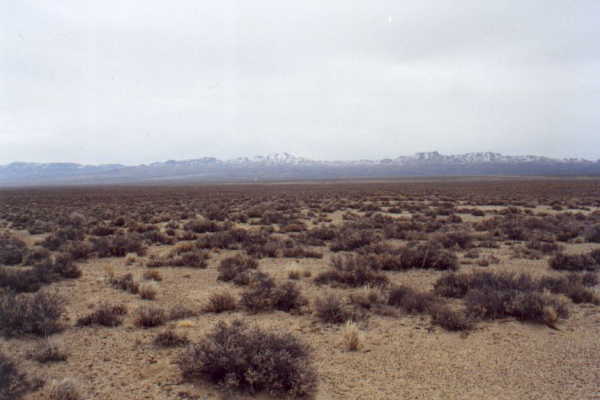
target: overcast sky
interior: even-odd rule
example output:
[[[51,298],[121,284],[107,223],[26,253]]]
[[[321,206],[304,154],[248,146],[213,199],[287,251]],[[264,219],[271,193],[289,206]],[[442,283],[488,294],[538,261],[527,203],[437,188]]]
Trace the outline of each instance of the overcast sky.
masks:
[[[208,156],[227,158],[284,151],[315,159],[375,159],[435,150],[445,153],[480,151],[600,159],[600,1],[558,0],[413,0],[333,0],[171,1],[1,0],[0,5],[0,164],[16,161],[104,163],[118,162],[127,164]]]

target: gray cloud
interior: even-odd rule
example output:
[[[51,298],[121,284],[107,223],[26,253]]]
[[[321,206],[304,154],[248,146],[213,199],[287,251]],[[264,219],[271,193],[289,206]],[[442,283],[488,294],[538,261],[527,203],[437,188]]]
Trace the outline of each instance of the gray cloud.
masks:
[[[600,158],[600,115],[597,111],[600,95],[600,1],[449,1],[279,1],[275,0],[203,2],[193,1],[106,1],[58,0],[53,2],[9,1],[0,4],[0,164],[16,160],[141,163],[158,160],[215,156],[223,158],[286,151],[309,157],[333,159],[380,158],[436,149],[448,153],[495,150],[507,153]]]

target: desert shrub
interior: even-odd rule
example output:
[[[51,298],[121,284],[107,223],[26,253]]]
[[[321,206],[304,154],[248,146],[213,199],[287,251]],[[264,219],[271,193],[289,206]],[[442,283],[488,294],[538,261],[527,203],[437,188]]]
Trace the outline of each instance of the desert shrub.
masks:
[[[148,270],[143,273],[143,279],[148,280],[150,280],[158,282],[162,281],[162,276],[159,271],[155,270]]]
[[[581,275],[582,283],[584,286],[589,287],[595,286],[599,284],[600,284],[600,280],[599,275],[593,272],[589,272]]]
[[[69,254],[73,260],[84,260],[89,258],[94,250],[93,246],[90,243],[82,241],[72,241],[65,245],[64,249],[65,253]]]
[[[552,257],[549,261],[549,267],[556,270],[577,271],[595,271],[600,270],[600,261],[593,256],[598,253],[593,253],[570,255],[560,253]]]
[[[0,293],[0,331],[3,336],[10,337],[27,334],[31,334],[39,336],[48,336],[61,330],[62,326],[60,319],[64,312],[64,299],[54,292],[41,291],[33,294],[26,293],[18,294],[11,292]]]
[[[537,290],[539,284],[526,274],[518,274],[506,272],[495,273],[487,272],[461,273],[454,273],[448,274],[438,279],[434,285],[434,290],[436,294],[446,297],[457,298],[461,298],[465,296],[469,290],[476,289],[484,291],[505,291],[509,290],[520,291],[532,291]]]
[[[531,250],[535,250],[544,254],[550,254],[558,252],[562,250],[562,246],[561,246],[554,242],[538,240],[530,240],[526,243],[526,247]]]
[[[7,233],[2,233],[0,236],[0,265],[16,265],[21,263],[25,259],[27,252],[27,247],[25,243],[21,240]]]
[[[26,374],[22,372],[15,363],[15,362],[0,352],[0,400],[17,400],[22,398],[27,393],[33,390],[32,383],[28,381]]]
[[[76,325],[80,327],[85,326],[98,325],[108,327],[115,327],[122,324],[122,316],[126,314],[127,312],[126,308],[122,305],[110,305],[106,303],[102,303],[95,311],[77,320]]]
[[[584,237],[587,242],[600,243],[600,224],[597,224],[592,226],[587,229],[584,235]]]
[[[30,357],[40,363],[57,362],[66,361],[68,355],[61,344],[54,340],[49,339],[45,339],[40,342],[33,350],[30,354]]]
[[[176,347],[185,346],[190,343],[189,339],[184,335],[178,333],[171,329],[169,329],[160,333],[154,338],[153,342],[155,346],[160,347]]]
[[[456,232],[441,233],[434,236],[435,241],[439,242],[443,247],[448,248],[458,248],[463,250],[468,249],[472,246],[473,240],[472,235],[467,232],[463,231],[454,231]]]
[[[78,266],[74,264],[72,256],[68,254],[58,254],[54,259],[51,268],[53,272],[57,274],[61,277],[65,279],[75,279],[81,277],[81,271]]]
[[[474,325],[473,321],[464,312],[453,310],[446,306],[439,306],[434,308],[430,312],[432,319],[432,324],[439,326],[448,331],[467,331],[473,329]]]
[[[241,294],[240,303],[247,311],[254,313],[276,310],[287,312],[298,311],[303,305],[307,304],[307,301],[302,295],[299,288],[293,282],[287,282],[281,285],[276,285],[272,278],[267,275],[262,275],[257,277],[250,288],[246,290]]]
[[[320,252],[302,247],[296,247],[288,247],[284,248],[282,253],[283,257],[288,258],[322,258],[323,254]]]
[[[101,237],[103,236],[107,236],[111,235],[115,233],[115,228],[110,226],[103,225],[99,225],[95,227],[90,231],[91,236],[92,235]],[[124,225],[124,220],[123,223]]]
[[[311,349],[297,338],[289,334],[273,333],[264,331],[258,328],[250,328],[241,321],[235,321],[229,325],[222,322],[218,324],[214,330],[197,343],[190,346],[181,356],[177,362],[184,377],[188,379],[200,379],[222,386],[226,389],[255,393],[264,391],[274,396],[309,397],[315,393],[317,385],[317,375],[312,363]]]
[[[73,380],[69,379],[65,379],[53,382],[50,386],[48,394],[48,400],[78,400],[83,399],[78,386]]]
[[[214,293],[210,295],[207,302],[203,308],[204,312],[214,313],[218,313],[235,310],[237,307],[237,301],[235,297],[229,292],[225,292]]]
[[[457,256],[452,252],[443,249],[439,246],[432,243],[427,243],[414,248],[408,247],[402,247],[394,254],[395,262],[390,265],[389,269],[394,270],[419,269],[430,269],[450,271],[457,270],[459,266]],[[385,267],[382,269],[387,270],[388,268]]]
[[[288,278],[292,280],[299,280],[301,277],[301,272],[297,269],[293,269],[288,272]]]
[[[314,282],[318,284],[331,284],[348,287],[373,286],[384,286],[388,284],[389,280],[385,275],[372,269],[370,258],[358,255],[344,255],[331,258],[333,268],[327,271],[322,272],[315,277]]]
[[[374,234],[370,231],[353,229],[343,229],[335,235],[337,236],[330,245],[330,249],[335,252],[342,251],[352,251],[369,244],[376,239]]]
[[[229,227],[217,223],[213,221],[201,219],[197,219],[188,222],[183,226],[184,230],[189,231],[196,233],[205,233],[210,232],[212,233],[225,230]]]
[[[177,320],[189,318],[198,315],[198,313],[190,308],[186,306],[180,304],[174,306],[168,311],[167,316],[167,320]]]
[[[209,257],[208,253],[204,251],[197,249],[192,250],[184,252],[176,253],[171,253],[168,257],[167,261],[167,265],[175,267],[205,268],[207,267],[207,260]]]
[[[159,326],[164,324],[167,320],[167,313],[162,309],[154,307],[148,306],[140,306],[136,311],[134,317],[134,324],[139,327],[145,328],[149,328]]]
[[[156,297],[158,292],[158,288],[156,282],[145,282],[141,284],[140,283],[138,292],[140,297],[145,300],[154,300]]]
[[[486,319],[496,319],[511,316],[523,321],[527,321],[547,324],[553,327],[559,318],[568,318],[568,310],[565,305],[557,298],[538,292],[526,292],[514,290],[496,290],[486,291],[474,289],[468,292],[465,298],[466,307],[469,314],[476,317]]]
[[[388,296],[388,304],[395,307],[398,307],[410,314],[418,314],[430,312],[435,307],[439,305],[440,300],[434,294],[426,292],[420,292],[406,286],[397,286],[390,289]]]
[[[142,238],[136,234],[118,234],[97,238],[93,238],[91,241],[94,251],[99,258],[112,257],[124,257],[129,253],[135,253],[140,256],[145,255],[146,248],[144,247]]]
[[[231,281],[244,274],[247,274],[250,270],[254,270],[258,268],[258,261],[252,257],[241,255],[238,255],[226,258],[222,260],[218,267],[218,275],[217,279],[223,281]]]
[[[315,299],[314,306],[315,314],[320,321],[326,323],[341,324],[347,321],[360,319],[360,316],[356,313],[354,309],[345,303],[343,301],[340,297],[333,294],[329,294]]]
[[[113,276],[109,276],[108,279],[111,286],[118,289],[129,292],[136,295],[139,291],[140,286],[138,282],[134,280],[133,273],[127,273],[119,277]]]
[[[546,289],[553,293],[559,294],[563,294],[571,299],[575,304],[583,303],[600,304],[600,296],[588,288],[590,281],[590,273],[586,274],[579,274],[573,273],[567,276],[557,277],[544,277],[539,280],[539,285],[540,289]]]
[[[46,261],[51,258],[51,252],[44,248],[35,248],[30,250],[27,255],[23,263],[30,266]]]

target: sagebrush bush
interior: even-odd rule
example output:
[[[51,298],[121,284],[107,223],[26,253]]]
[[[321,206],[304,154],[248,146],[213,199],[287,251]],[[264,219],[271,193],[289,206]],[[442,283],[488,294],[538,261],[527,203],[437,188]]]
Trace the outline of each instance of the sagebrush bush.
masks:
[[[140,306],[136,311],[134,317],[134,322],[136,326],[144,328],[150,328],[162,325],[167,321],[167,313],[162,309],[156,307],[148,306]]]
[[[430,312],[432,319],[432,324],[439,326],[448,331],[467,331],[473,329],[474,325],[473,321],[462,311],[455,311],[446,306],[439,306],[431,309]]]
[[[110,305],[106,303],[101,303],[95,311],[85,316],[78,319],[75,326],[82,326],[99,325],[107,327],[114,327],[122,324],[122,316],[128,312],[124,305]]]
[[[22,372],[15,362],[0,352],[0,400],[17,400],[22,398],[27,393],[33,389],[33,385],[27,378],[26,374]]]
[[[293,282],[287,282],[281,285],[277,285],[269,275],[258,275],[250,287],[241,294],[240,303],[243,308],[252,313],[256,313],[277,310],[287,312],[299,311],[301,307],[307,304],[307,300],[302,295],[299,288]]]
[[[73,380],[69,379],[64,379],[60,381],[55,381],[51,383],[48,394],[48,400],[78,400],[83,399],[78,386]]]
[[[139,287],[138,292],[140,297],[145,300],[153,300],[156,298],[158,291],[158,285],[154,282],[144,282],[139,285]]]
[[[234,311],[237,307],[237,301],[235,297],[229,292],[224,291],[222,292],[214,293],[210,295],[207,301],[203,308],[203,311],[211,313],[220,313],[228,311]]]
[[[55,340],[50,339],[46,339],[39,342],[30,354],[31,358],[41,363],[56,362],[67,361],[68,355],[61,343]]]
[[[548,261],[551,268],[556,270],[577,271],[596,271],[600,270],[600,253],[596,252],[592,252],[588,254],[578,254],[574,255],[560,254],[555,255]]]
[[[428,313],[435,307],[439,305],[440,299],[432,293],[418,291],[406,286],[397,286],[390,289],[388,295],[388,304],[392,306],[401,308],[405,313],[414,314]]]
[[[172,329],[169,329],[160,333],[154,338],[153,342],[155,346],[160,347],[178,347],[188,345],[190,342],[187,336],[180,334],[176,332]]]
[[[248,273],[249,271],[257,269],[259,264],[257,260],[251,257],[242,255],[238,255],[226,258],[222,260],[218,267],[218,275],[217,279],[223,281],[232,281],[240,276]]]
[[[389,279],[383,274],[371,268],[369,261],[366,257],[359,255],[345,255],[332,257],[332,263],[333,269],[322,272],[315,277],[314,282],[319,285],[324,284],[331,284],[344,287],[377,286],[385,286],[389,283]]]
[[[320,321],[326,323],[341,324],[351,320],[357,320],[362,317],[351,307],[343,301],[340,297],[333,294],[329,294],[322,297],[316,298],[314,302],[314,310],[317,317]]]
[[[226,389],[252,393],[266,392],[273,396],[309,397],[315,394],[318,382],[316,371],[312,364],[312,351],[308,346],[290,334],[272,333],[256,328],[250,328],[241,321],[235,321],[228,325],[221,321],[214,330],[197,343],[190,346],[178,359],[177,363],[184,377],[189,380],[199,379],[216,384]]]
[[[0,265],[16,265],[21,263],[25,258],[28,250],[26,244],[21,240],[16,237],[11,235],[7,233],[0,233]]]
[[[41,336],[48,336],[61,330],[62,325],[60,320],[64,312],[64,299],[54,292],[42,291],[32,294],[27,293],[17,294],[13,292],[0,292],[0,331],[3,336],[8,337],[30,334]]]

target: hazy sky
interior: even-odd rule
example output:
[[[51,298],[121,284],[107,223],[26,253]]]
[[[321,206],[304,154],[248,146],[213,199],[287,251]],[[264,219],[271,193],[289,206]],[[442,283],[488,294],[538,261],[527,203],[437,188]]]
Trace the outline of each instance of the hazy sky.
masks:
[[[89,163],[134,163],[213,156],[223,158],[285,151],[315,159],[383,158],[434,150],[449,154],[476,151],[600,158],[600,1],[558,0],[416,0],[412,1],[300,0],[205,1],[57,0],[50,1],[2,0],[0,4],[0,164],[15,161],[71,161]]]

